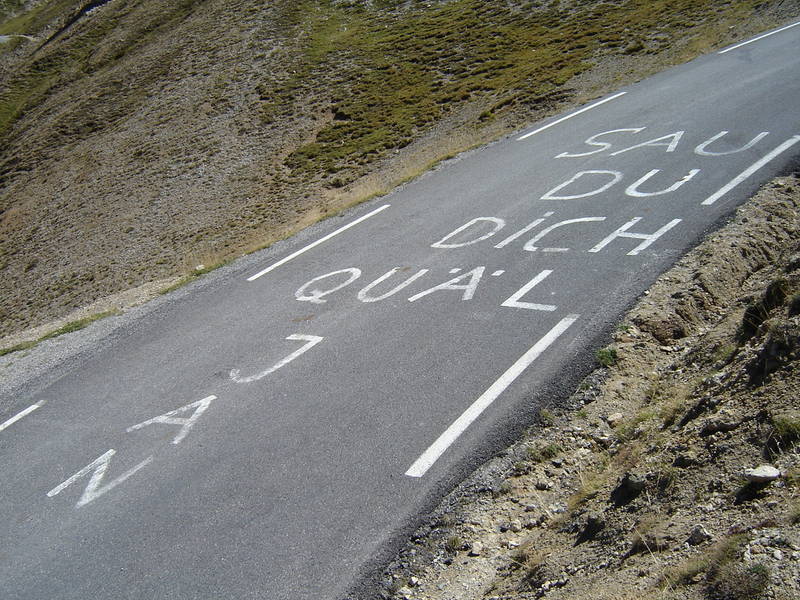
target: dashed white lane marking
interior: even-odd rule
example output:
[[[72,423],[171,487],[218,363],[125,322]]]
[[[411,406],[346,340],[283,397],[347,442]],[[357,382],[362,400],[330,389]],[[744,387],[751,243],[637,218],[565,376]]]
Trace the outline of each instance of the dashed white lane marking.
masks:
[[[501,394],[554,342],[578,319],[580,315],[569,315],[564,318],[538,341],[521,357],[470,406],[413,464],[404,475],[411,477],[421,478],[427,471],[456,440],[493,402]]]
[[[615,99],[626,94],[628,92],[619,92],[619,93],[594,103],[578,110],[539,128],[518,138],[517,141],[521,141],[569,119]]]
[[[770,32],[761,35],[754,38],[741,43],[735,45],[718,52],[718,54],[724,54],[731,51],[760,40],[778,33],[797,26],[800,25],[800,21],[797,22]]]
[[[1,432],[23,418],[36,410],[41,407],[42,403],[37,403],[30,406],[1,424],[0,425],[0,432]]]
[[[753,164],[723,187],[703,201],[701,205],[711,205],[724,195],[749,177],[772,160],[795,144],[800,140],[800,135],[795,135]]]
[[[263,270],[248,278],[247,281],[253,281],[311,249],[329,240],[335,236],[347,230],[390,207],[390,205],[386,204],[334,231],[273,264]]]

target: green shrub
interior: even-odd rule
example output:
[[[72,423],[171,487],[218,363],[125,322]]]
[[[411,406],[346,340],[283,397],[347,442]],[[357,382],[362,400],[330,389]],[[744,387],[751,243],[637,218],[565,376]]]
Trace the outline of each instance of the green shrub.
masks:
[[[617,350],[612,347],[608,347],[601,349],[597,350],[595,354],[596,361],[601,365],[605,367],[613,366],[617,362],[618,358]]]

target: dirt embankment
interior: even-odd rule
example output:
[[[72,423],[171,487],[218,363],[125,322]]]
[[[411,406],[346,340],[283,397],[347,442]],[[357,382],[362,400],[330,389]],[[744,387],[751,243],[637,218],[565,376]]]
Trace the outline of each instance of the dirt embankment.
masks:
[[[470,481],[443,504],[444,508],[423,528],[385,576],[385,596],[422,600],[451,600],[547,598],[553,600],[744,600],[800,598],[800,294],[800,174],[775,180],[739,211],[732,223],[711,237],[660,278],[620,325],[610,346],[598,352],[598,360],[611,365],[589,376],[562,410],[541,410],[541,425],[496,463],[506,467],[502,475],[479,491]]]
[[[704,0],[522,1],[443,0],[430,2],[195,0],[116,2],[10,0],[0,4],[0,35],[33,34],[39,41],[15,38],[0,45],[0,337],[49,321],[111,294],[213,265],[273,241],[345,205],[388,190],[442,158],[705,51],[761,31],[800,13],[798,0]],[[83,6],[98,6],[75,20]]]

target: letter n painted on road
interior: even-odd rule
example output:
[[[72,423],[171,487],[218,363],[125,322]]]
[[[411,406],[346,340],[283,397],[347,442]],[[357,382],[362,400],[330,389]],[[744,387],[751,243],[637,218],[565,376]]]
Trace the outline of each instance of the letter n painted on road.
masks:
[[[65,481],[48,492],[47,497],[54,497],[80,479],[92,472],[90,480],[77,503],[76,508],[86,505],[116,487],[138,471],[149,464],[153,459],[152,455],[134,467],[105,485],[101,485],[112,458],[116,453],[115,449],[111,449],[80,470]]]

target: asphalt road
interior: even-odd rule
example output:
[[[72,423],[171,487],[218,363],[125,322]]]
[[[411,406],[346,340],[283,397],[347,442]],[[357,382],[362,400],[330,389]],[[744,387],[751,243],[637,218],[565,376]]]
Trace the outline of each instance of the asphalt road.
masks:
[[[217,272],[116,329],[103,343],[23,386],[0,402],[0,482],[0,577],[3,599],[170,598],[332,599],[344,594],[374,557],[388,550],[406,528],[482,461],[504,446],[542,403],[568,394],[590,367],[593,353],[623,311],[672,263],[767,180],[783,170],[800,154],[800,26],[725,52],[708,55],[456,159],[386,197],[364,205]]]

